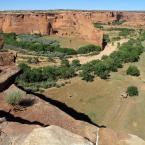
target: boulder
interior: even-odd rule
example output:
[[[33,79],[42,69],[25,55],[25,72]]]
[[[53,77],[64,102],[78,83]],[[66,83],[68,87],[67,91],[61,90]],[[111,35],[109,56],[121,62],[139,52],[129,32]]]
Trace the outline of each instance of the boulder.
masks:
[[[6,66],[11,65],[15,63],[16,55],[12,54],[14,53],[8,52],[0,52],[0,66]]]
[[[2,49],[4,44],[4,40],[3,37],[0,36],[0,49]]]
[[[35,129],[32,133],[31,132],[25,140],[23,144],[22,142],[22,145],[93,145],[93,144],[84,138],[80,136],[70,132],[57,126],[50,126],[46,128],[41,128]]]

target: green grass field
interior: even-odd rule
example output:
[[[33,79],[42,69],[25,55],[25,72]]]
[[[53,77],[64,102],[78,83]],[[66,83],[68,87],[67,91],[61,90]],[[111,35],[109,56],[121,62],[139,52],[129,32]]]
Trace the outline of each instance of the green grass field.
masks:
[[[130,64],[123,65],[125,66],[117,72],[111,74],[110,80],[103,80],[96,78],[94,82],[88,83],[83,81],[79,78],[75,78],[70,81],[72,83],[60,88],[54,88],[46,90],[44,93],[45,94],[52,98],[60,101],[65,103],[69,106],[80,112],[87,114],[92,120],[94,122],[100,125],[105,125],[116,130],[125,131],[130,133],[135,134],[145,139],[145,128],[144,124],[145,116],[145,63],[145,53],[143,53],[139,62],[133,64],[138,66],[141,72],[141,76],[137,77],[127,76],[126,74],[126,70]],[[126,99],[122,99],[121,96],[122,92],[125,92],[128,86],[133,85],[139,87],[139,96],[131,98]]]
[[[87,42],[86,41],[79,38],[73,37],[67,37],[63,38],[65,37],[53,36],[46,36],[43,38],[48,38],[50,40],[57,40],[59,42],[61,47],[68,48],[75,48],[76,49],[82,46],[84,46],[89,44],[91,43]]]

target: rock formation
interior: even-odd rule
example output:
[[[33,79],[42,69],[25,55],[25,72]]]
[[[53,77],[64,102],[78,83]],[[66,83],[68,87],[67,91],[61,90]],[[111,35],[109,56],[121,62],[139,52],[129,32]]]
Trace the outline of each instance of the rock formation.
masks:
[[[9,83],[11,84],[16,76],[20,73],[20,69],[13,63],[15,63],[15,59],[16,57],[13,53],[7,52],[0,52],[0,91],[4,91],[2,90],[5,89],[9,84]]]
[[[44,145],[93,145],[93,144],[84,138],[78,135],[72,133],[66,130],[56,126],[50,126],[46,128],[42,128],[36,129],[31,133],[30,134],[26,139],[22,145],[41,145],[39,144]]]
[[[4,44],[4,41],[2,36],[0,36],[0,49],[2,49]]]
[[[2,32],[9,33],[14,32],[18,34],[32,34],[36,33],[44,35],[57,35],[61,37],[79,37],[89,42],[95,43],[98,45],[102,45],[103,34],[104,33],[100,30],[95,29],[92,23],[83,13],[79,12],[63,12],[59,13],[18,13],[1,13],[0,16],[0,29]]]
[[[0,66],[4,66],[13,65],[15,63],[16,55],[12,54],[14,53],[8,52],[0,52]]]
[[[0,15],[0,31],[8,33],[13,32],[17,33],[18,34],[32,34],[36,33],[44,35],[57,35],[61,37],[79,37],[89,42],[99,44],[97,45],[102,45],[103,32],[100,30],[94,28],[93,23],[99,22],[100,23],[112,23],[112,21],[119,21],[121,20],[126,22],[122,25],[129,26],[141,27],[145,28],[145,13],[138,12],[129,12],[107,11],[59,11],[57,12],[32,12],[12,13],[4,12],[6,13],[1,12]]]

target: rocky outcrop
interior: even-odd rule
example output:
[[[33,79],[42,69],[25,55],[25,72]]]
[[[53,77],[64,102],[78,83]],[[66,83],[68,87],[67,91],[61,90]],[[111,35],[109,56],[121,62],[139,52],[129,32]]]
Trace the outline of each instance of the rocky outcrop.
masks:
[[[1,13],[0,16],[0,30],[7,33],[14,32],[18,34],[32,34],[36,33],[44,35],[57,35],[61,37],[78,37],[92,43],[96,43],[98,45],[102,45],[103,36],[103,32],[100,30],[95,29],[91,21],[81,12],[63,12],[57,13],[53,12],[55,13],[8,13]]]
[[[7,142],[5,139],[5,143],[9,142],[13,143],[13,145],[55,145],[145,145],[145,141],[138,137],[130,134],[121,133],[117,133],[110,129],[105,128],[100,130],[99,133],[98,142],[97,142],[94,144],[81,136],[80,136],[58,126],[53,125],[45,128],[39,127],[34,127],[36,128],[31,127],[27,132],[28,133],[26,136],[26,131],[24,130],[25,133],[20,133],[20,135],[12,140],[8,135],[7,138]],[[22,129],[22,128],[23,127],[19,128]],[[28,131],[32,130],[31,131],[31,132]]]
[[[20,69],[13,63],[15,63],[15,59],[16,57],[13,53],[7,52],[0,52],[0,91],[2,91],[9,86],[10,83],[10,86],[13,82],[13,81],[18,74],[20,73]]]
[[[0,13],[0,31],[6,32],[7,33],[14,32],[18,34],[32,34],[36,33],[44,35],[56,35],[62,37],[74,37],[78,37],[92,43],[103,46],[102,45],[103,35],[103,31],[94,28],[93,23],[99,22],[100,23],[107,23],[111,24],[114,21],[124,21],[126,22],[122,25],[129,26],[141,27],[145,28],[145,13],[130,12],[108,11],[60,11],[56,12],[36,12],[8,13]]]
[[[58,108],[59,106],[57,107],[49,103],[49,98],[48,101],[48,102],[43,100],[36,96],[28,94],[24,92],[21,92],[22,91],[15,86],[13,84],[10,88],[0,94],[0,109],[5,111],[0,111],[0,114],[4,114],[0,117],[4,117],[7,116],[6,119],[10,122],[20,123],[30,125],[38,125],[43,126],[54,125],[59,126],[83,137],[86,138],[92,142],[96,143],[96,136],[98,129],[96,126],[91,124],[84,121],[77,120],[72,117],[63,111]],[[4,100],[4,97],[11,91],[15,91],[13,90],[18,91],[22,93],[24,97],[24,100],[31,100],[26,98],[35,98],[35,103],[30,105],[31,106],[26,106],[26,108],[22,111],[11,111],[11,113],[8,113],[10,109],[10,105],[9,107]],[[14,133],[16,136],[17,131],[18,132],[19,128],[15,128],[15,130],[13,130],[9,128],[11,126],[8,126],[8,129],[6,126],[5,131],[8,135],[10,133],[6,131],[12,130],[14,132],[12,133],[11,131],[11,137]],[[76,116],[80,114],[76,112]],[[23,128],[23,130],[27,130],[27,128]],[[21,133],[17,134],[17,135],[21,135],[19,134]],[[45,98],[46,99],[47,101],[47,98]],[[80,116],[81,118],[81,113]]]
[[[2,49],[4,44],[4,41],[2,36],[0,36],[0,49]]]
[[[12,54],[14,53],[8,52],[0,52],[0,66],[4,66],[13,65],[15,63],[16,55]]]
[[[84,138],[78,135],[72,133],[68,131],[57,126],[50,126],[46,128],[42,128],[36,129],[29,135],[28,136],[22,145],[93,145],[93,144]]]

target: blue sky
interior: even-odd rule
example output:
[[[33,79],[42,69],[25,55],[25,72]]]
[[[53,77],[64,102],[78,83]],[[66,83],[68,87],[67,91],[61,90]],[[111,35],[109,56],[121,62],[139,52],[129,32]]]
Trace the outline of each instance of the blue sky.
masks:
[[[145,10],[145,0],[1,0],[0,5],[0,10],[36,10],[41,9],[45,10],[52,9],[78,9],[97,10]]]

